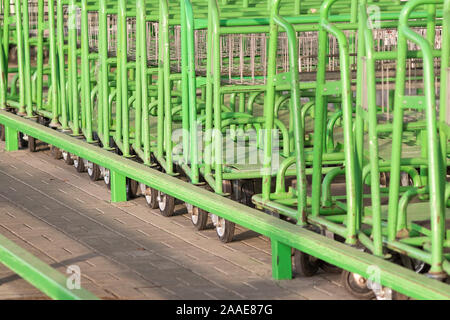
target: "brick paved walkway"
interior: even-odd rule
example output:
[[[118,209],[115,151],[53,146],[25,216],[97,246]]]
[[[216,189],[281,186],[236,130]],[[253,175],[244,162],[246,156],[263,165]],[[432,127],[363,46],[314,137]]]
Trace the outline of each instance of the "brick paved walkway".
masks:
[[[25,150],[9,153],[4,152],[4,143],[0,143],[0,233],[12,240],[64,274],[68,266],[75,265],[80,267],[82,274],[82,286],[102,299],[353,299],[339,284],[339,275],[321,273],[311,278],[299,278],[289,281],[272,281],[271,275],[270,243],[268,239],[248,230],[238,227],[234,242],[224,245],[218,241],[213,228],[202,232],[195,231],[183,206],[179,204],[176,217],[166,218],[147,208],[143,198],[120,204],[111,204],[109,192],[102,182],[92,183],[86,174],[77,174],[74,168],[51,158],[47,150],[32,154]],[[0,264],[0,299],[44,299],[44,295]]]

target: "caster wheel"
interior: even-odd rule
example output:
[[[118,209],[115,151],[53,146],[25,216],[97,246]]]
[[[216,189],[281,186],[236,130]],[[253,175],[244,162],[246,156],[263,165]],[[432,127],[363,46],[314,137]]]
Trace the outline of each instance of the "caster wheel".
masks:
[[[0,125],[0,139],[1,141],[5,141],[5,129],[4,125]]]
[[[111,177],[110,170],[105,168],[104,167],[103,178],[104,182],[108,189],[111,189]]]
[[[126,181],[126,187],[128,201],[129,200],[136,198],[139,185],[137,182],[131,179],[127,178]]]
[[[62,151],[62,156],[64,160],[64,162],[68,165],[72,165],[74,164],[74,160],[72,158],[71,154],[65,151]]]
[[[34,138],[29,136],[28,139],[28,145],[29,151],[33,153],[37,151],[37,140]]]
[[[62,151],[58,148],[54,146],[51,146],[51,154],[54,159],[59,160],[63,158]]]
[[[208,214],[209,213],[204,210],[194,206],[191,211],[191,221],[195,228],[200,231],[205,230],[207,225],[208,219]]]
[[[162,215],[166,217],[170,217],[174,215],[175,199],[172,197],[166,194],[159,191],[158,190],[157,203],[158,201],[158,206]]]
[[[100,167],[98,165],[88,161],[87,164],[87,172],[91,181],[97,181],[100,179],[101,175]]]
[[[38,123],[44,126],[48,127],[51,122],[51,120],[50,119],[46,119],[46,118],[42,116],[38,116]]]
[[[417,273],[422,274],[426,274],[430,270],[431,266],[422,261],[415,259],[409,257],[404,255],[401,255],[396,259],[400,261],[393,261]]]
[[[357,274],[344,270],[343,269],[341,277],[341,281],[346,290],[355,297],[361,299],[369,300],[375,298],[375,294],[372,289],[368,288],[367,283],[368,280]]]
[[[73,164],[76,169],[76,170],[78,173],[82,173],[86,171],[85,164],[83,159],[79,157],[75,157],[75,159],[73,159]]]
[[[252,201],[252,198],[255,193],[255,186],[253,181],[248,181],[242,185],[241,193],[241,197],[240,202],[245,205],[249,207],[253,208],[255,207]]]
[[[216,228],[216,233],[220,241],[224,243],[228,243],[232,241],[234,236],[235,228],[235,223],[234,223],[223,218],[219,217],[215,215],[212,215],[212,219],[214,224]]]
[[[24,149],[28,148],[29,143],[28,142],[30,137],[20,132],[19,133],[19,147],[20,149]]]
[[[318,272],[319,268],[319,260],[316,258],[312,256],[302,252],[298,250],[295,250],[294,257],[294,269],[297,274],[303,277],[312,277]]]
[[[154,189],[149,187],[144,184],[141,183],[140,186],[141,192],[144,196],[147,204],[151,209],[156,209],[159,207],[158,200],[158,192]]]
[[[430,269],[432,267],[424,262],[413,259],[414,271],[421,274],[426,274]]]
[[[398,254],[393,256],[392,262],[401,265],[406,268],[412,270],[417,273],[425,273],[429,270],[430,266],[424,262],[414,259],[402,254]],[[394,290],[390,288],[381,286],[377,284],[373,290],[378,301],[379,300],[411,300],[411,298]]]

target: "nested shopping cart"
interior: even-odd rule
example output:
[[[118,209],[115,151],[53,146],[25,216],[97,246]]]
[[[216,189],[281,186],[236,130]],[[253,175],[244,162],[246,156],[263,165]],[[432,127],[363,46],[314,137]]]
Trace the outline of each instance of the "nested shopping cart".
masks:
[[[201,177],[213,191],[251,206],[251,197],[260,184],[256,181],[262,177],[262,147],[264,119],[262,113],[267,77],[267,60],[270,50],[276,50],[277,66],[285,69],[288,65],[286,49],[268,48],[268,10],[267,3],[247,3],[219,4],[214,1],[208,1],[208,20],[202,17],[203,12],[188,1],[183,1],[182,9],[184,13],[182,28],[183,44],[182,58],[183,102],[183,146],[178,151],[182,169],[188,172],[193,182],[198,183]],[[235,225],[221,218],[212,216],[219,238],[226,242],[231,241]],[[280,146],[275,152],[288,156],[290,152],[290,133],[285,123],[277,119],[276,124],[281,133]],[[194,223],[198,229],[204,229],[208,216],[206,212],[197,210],[192,216]],[[292,14],[296,3],[286,1],[285,14]],[[278,107],[283,107],[289,99],[280,94],[278,98]],[[206,87],[199,100],[197,92],[202,87]]]
[[[259,206],[292,218],[300,224],[383,257],[393,260],[419,272],[425,272],[436,277],[446,277],[444,269],[448,267],[445,230],[445,209],[447,200],[444,196],[447,161],[446,110],[446,64],[440,62],[448,60],[445,42],[448,37],[442,24],[442,1],[412,1],[399,7],[388,4],[378,7],[378,14],[370,16],[371,4],[359,3],[358,24],[332,24],[328,9],[337,1],[327,1],[322,5],[319,35],[319,65],[315,106],[314,154],[312,170],[313,178],[311,188],[307,188],[307,171],[299,159],[309,159],[302,145],[297,156],[296,185],[285,192],[285,165],[278,175],[276,193],[259,196],[253,198]],[[325,99],[331,89],[326,81],[327,33],[335,35],[339,42],[342,89],[343,132],[345,159],[344,166],[332,167],[328,173],[323,171],[331,168],[325,163],[326,131],[325,121],[328,105]],[[373,295],[359,275],[343,272],[344,284],[359,297]],[[348,38],[342,30],[358,30],[357,61],[357,74],[351,74]],[[318,268],[318,261],[297,251],[295,260],[300,273],[311,276]],[[336,177],[345,175],[342,195],[336,189]],[[436,91],[441,98],[439,119],[436,113]],[[386,71],[395,64],[397,73]],[[383,150],[383,145],[387,145],[388,151]],[[439,122],[442,129],[436,130]]]

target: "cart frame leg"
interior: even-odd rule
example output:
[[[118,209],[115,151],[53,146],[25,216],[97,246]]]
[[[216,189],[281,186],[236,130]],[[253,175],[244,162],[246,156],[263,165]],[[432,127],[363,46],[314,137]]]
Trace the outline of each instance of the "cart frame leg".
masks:
[[[126,177],[112,170],[110,170],[111,178],[111,202],[116,203],[122,202],[126,202],[127,200],[126,183]]]
[[[289,246],[276,240],[272,239],[271,241],[272,255],[272,275],[275,280],[287,280],[292,279],[292,248]]]
[[[18,130],[9,126],[5,125],[4,127],[5,131],[5,137],[6,151],[15,151],[19,150],[18,135]]]

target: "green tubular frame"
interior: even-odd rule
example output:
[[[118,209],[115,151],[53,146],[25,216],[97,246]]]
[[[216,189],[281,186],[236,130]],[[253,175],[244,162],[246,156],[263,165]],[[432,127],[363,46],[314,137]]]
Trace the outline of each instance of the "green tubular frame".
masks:
[[[297,179],[297,195],[298,211],[296,217],[298,224],[305,224],[307,194],[306,171],[305,173],[306,164],[304,152],[304,133],[303,122],[300,115],[300,101],[299,78],[298,70],[299,70],[297,55],[299,55],[296,34],[292,26],[279,16],[279,12],[280,0],[275,0],[272,6],[271,29],[270,36],[268,64],[268,74],[267,81],[268,85],[264,107],[265,123],[264,170],[262,195],[264,200],[268,201],[270,192],[272,164],[272,133],[269,129],[274,128],[273,110],[275,103],[275,94],[276,60],[277,41],[278,39],[278,25],[284,28],[287,34],[288,39],[291,74],[291,108],[293,115],[293,125],[295,129],[294,146],[295,151]]]
[[[270,0],[203,1],[199,0],[160,1],[152,0],[58,0],[48,21],[44,21],[44,0],[38,0],[37,37],[31,37],[28,7],[26,1],[14,0],[18,9],[13,16],[4,8],[7,18],[2,27],[2,48],[0,58],[0,108],[16,109],[18,114],[29,117],[39,115],[51,120],[51,127],[84,138],[90,144],[98,143],[106,150],[100,150],[6,113],[0,113],[0,122],[6,125],[7,150],[17,150],[17,131],[23,132],[111,170],[113,202],[124,201],[126,178],[133,179],[221,217],[267,235],[272,239],[274,278],[291,277],[290,248],[295,248],[362,275],[367,275],[367,270],[356,264],[356,260],[377,261],[388,275],[383,284],[413,296],[425,298],[420,285],[431,286],[425,291],[433,297],[446,297],[449,288],[415,274],[410,283],[402,277],[396,284],[390,272],[397,269],[389,263],[328,240],[295,226],[288,226],[224,199],[223,180],[262,179],[262,194],[252,198],[257,207],[279,212],[294,219],[299,226],[315,225],[345,237],[347,246],[363,245],[375,256],[386,259],[386,250],[401,252],[432,265],[431,275],[438,277],[449,270],[448,255],[441,250],[449,245],[448,232],[443,225],[450,192],[443,178],[448,161],[449,107],[441,102],[439,118],[435,111],[433,58],[449,56],[450,44],[444,40],[441,51],[430,46],[436,25],[444,24],[443,39],[448,39],[449,1],[426,0],[398,1],[330,0],[326,1]],[[221,35],[269,33],[267,80],[264,85],[227,85],[221,73],[220,48]],[[265,139],[256,142],[264,151],[263,170],[238,170],[222,164],[222,133],[227,128],[254,128],[261,134],[265,128]],[[427,121],[402,125],[405,96],[401,93],[406,77],[403,66],[408,58],[422,58],[427,68],[424,74],[424,96],[407,96],[408,109],[417,102],[426,103]],[[380,124],[376,120],[380,111],[376,104],[377,74],[374,69],[377,60],[397,60],[399,65],[394,110],[394,123]],[[366,25],[367,6],[373,3],[381,6],[381,28],[399,28],[399,51],[374,52],[371,32]],[[299,72],[297,32],[317,31],[319,35],[317,80],[305,80]],[[378,136],[383,134],[393,141],[393,151],[402,146],[404,132],[421,132],[415,143],[421,146],[422,158],[404,159],[395,151],[391,160],[379,160]],[[415,197],[430,204],[431,230],[407,221],[407,207]],[[327,77],[330,34],[339,41],[340,79],[332,82]],[[198,29],[207,33],[206,75],[196,71],[195,33]],[[288,72],[277,74],[278,34],[287,32],[290,67]],[[281,129],[284,161],[276,172],[272,172],[272,137],[268,129]],[[158,63],[148,65],[148,23],[158,24]],[[414,179],[414,187],[403,187],[391,181],[391,188],[380,188],[380,172],[389,172],[393,180],[399,181],[400,172],[406,172]],[[89,16],[98,12],[98,52],[92,52],[89,46]],[[177,27],[181,28],[181,72],[173,69],[173,36]],[[136,18],[136,60],[128,56],[128,26],[130,18]],[[448,59],[443,59],[439,80],[441,84],[440,101],[448,101]],[[117,17],[117,51],[113,56],[109,50],[108,18]],[[339,174],[346,177],[346,197],[331,194],[331,185]],[[174,154],[173,130],[182,127],[183,156]],[[8,68],[10,42],[18,47],[18,68]],[[200,125],[204,126],[205,152],[199,153],[197,137]],[[388,219],[382,218],[381,198],[390,197]],[[115,149],[126,157],[141,160],[145,167],[106,152]],[[162,178],[184,173],[192,185],[169,178],[167,184]],[[427,39],[419,37],[409,27],[428,27]],[[314,133],[305,138],[306,117],[314,122]],[[218,195],[213,195],[193,186],[202,184],[202,178]],[[289,125],[285,125],[277,116],[282,109],[289,111]],[[264,100],[264,117],[254,116],[257,102]],[[344,30],[364,35],[356,48],[354,36],[346,37]],[[313,176],[312,197],[307,197],[307,176]],[[335,252],[345,252],[352,262],[339,261]],[[421,49],[415,51],[407,50],[407,41],[416,42]],[[37,49],[36,67],[29,51],[34,45]],[[43,53],[45,47],[50,52],[48,65],[44,64]],[[339,125],[344,137],[335,141],[334,134]],[[167,176],[145,168],[158,165]],[[286,182],[297,180],[297,187],[286,190]],[[80,17],[81,25],[67,24],[65,12],[73,23]],[[409,237],[397,237],[405,228],[411,231]],[[369,195],[361,191],[365,184],[372,186]],[[336,112],[327,111],[329,102],[336,106]],[[352,75],[350,65],[357,63],[356,72]],[[366,198],[373,199],[370,207],[363,203]],[[367,151],[364,144],[365,137],[371,142]],[[425,12],[414,8],[427,4]],[[430,289],[432,284],[439,288],[437,294]],[[17,31],[9,25],[15,20]],[[275,226],[276,232],[270,231],[269,225]],[[206,194],[217,202],[212,204]],[[275,181],[275,193],[270,189]],[[356,98],[352,93],[356,84]]]
[[[233,27],[224,28],[224,9],[219,13],[219,8],[215,1],[209,1],[209,20],[208,34],[210,41],[208,41],[208,61],[207,65],[212,67],[207,73],[207,83],[206,124],[205,128],[206,132],[212,132],[212,136],[208,135],[204,145],[212,147],[205,147],[205,164],[204,175],[206,180],[217,193],[223,194],[223,180],[231,176],[224,174],[223,154],[222,151],[223,140],[222,131],[226,125],[240,125],[244,127],[251,124],[257,131],[257,136],[261,135],[259,131],[264,123],[265,119],[260,117],[256,117],[245,110],[245,99],[244,95],[247,93],[264,93],[264,86],[252,84],[229,86],[222,85],[220,59],[220,37],[225,35],[238,33],[241,34],[249,34],[252,24],[242,19],[234,19]],[[224,94],[231,94],[232,97],[238,93],[241,97],[238,111],[224,113],[222,109]],[[288,135],[284,135],[283,142],[283,155],[288,157],[290,144]],[[241,174],[238,169],[233,175],[233,179],[245,179],[245,174]],[[276,124],[283,130],[288,131],[279,120]],[[262,170],[261,172],[252,175],[256,178],[262,177]],[[274,48],[268,47],[269,55],[273,52]],[[193,117],[195,114],[191,107],[190,108]],[[256,15],[250,9],[249,14]],[[195,128],[191,127],[189,131],[193,132]],[[253,106],[249,109],[253,112]],[[196,149],[190,151],[194,153]],[[254,21],[253,25],[257,25]],[[214,157],[212,152],[214,149]]]
[[[254,200],[256,204],[268,208],[275,204],[269,200],[274,197],[278,197],[284,192],[284,186],[285,176],[287,172],[293,172],[287,168],[296,162],[299,167],[294,171],[297,175],[297,181],[303,181],[306,179],[305,168],[305,164],[300,161],[295,161],[295,159],[305,159],[309,164],[313,163],[312,159],[305,154],[304,147],[305,141],[299,139],[304,136],[304,114],[309,109],[314,106],[315,103],[307,104],[302,111],[301,120],[297,120],[298,124],[293,125],[298,135],[295,140],[295,147],[296,155],[285,160],[277,175],[277,185],[276,192],[280,195],[270,194],[271,182],[270,184],[271,170],[271,138],[267,135],[265,147],[265,176],[263,180],[263,192],[261,196],[256,196]],[[298,47],[294,32],[301,30],[305,27],[297,24],[290,27],[287,19],[281,19],[276,11],[279,5],[279,1],[273,8],[272,27],[276,29],[271,32],[271,41],[277,37],[278,33],[276,24],[281,23],[286,28],[291,28],[290,33],[290,49]],[[274,101],[274,96],[276,85],[271,84],[272,81],[268,80],[268,96],[265,102],[265,108],[266,128],[272,128],[274,113],[273,109]],[[303,205],[306,204],[305,187],[302,187],[303,191],[297,193],[298,213],[294,216],[301,225],[305,222],[306,214],[306,207]],[[298,84],[298,77],[296,69],[299,63],[295,63],[292,58],[299,54],[293,51],[290,55],[292,65],[290,78],[292,82],[290,85],[292,91],[298,95],[298,89],[294,89]],[[333,148],[329,147],[331,153],[323,155],[327,161],[333,160],[338,161],[336,164],[342,163],[344,159],[343,154],[337,153],[333,153]],[[332,132],[332,128],[343,112],[339,111],[331,117],[328,127],[328,132]],[[269,69],[272,73],[271,77],[275,78],[273,62],[276,57],[269,57]],[[298,105],[291,108],[293,114],[299,109]],[[324,75],[326,62],[323,62],[323,70],[321,71]],[[328,40],[323,40],[322,47],[326,48],[325,44]],[[340,87],[342,82],[336,82],[335,86]],[[322,90],[318,87],[316,93]],[[327,134],[327,140],[332,139]],[[299,115],[295,115],[294,118],[298,119]],[[276,42],[271,45],[276,47]],[[292,197],[288,193],[287,197]],[[274,52],[272,47],[271,52]],[[318,83],[313,86],[318,86]],[[302,174],[297,173],[302,172]]]
[[[274,275],[284,275],[290,267],[289,263],[290,251],[285,247],[292,247],[317,257],[328,262],[366,277],[370,276],[370,267],[377,266],[380,271],[380,278],[382,284],[409,296],[419,299],[450,299],[450,288],[444,284],[417,274],[384,260],[298,227],[232,201],[144,166],[78,140],[7,112],[0,111],[0,123],[9,128],[20,131],[78,156],[106,167],[121,177],[127,177],[148,185],[181,200],[186,201],[207,211],[220,216],[271,238],[274,252],[282,256],[273,256]],[[125,193],[124,179],[120,179],[123,185],[111,187]]]
[[[220,53],[219,49],[220,37],[224,35],[237,33],[244,34],[268,31],[270,19],[264,17],[264,11],[259,11],[248,3],[242,2],[245,9],[240,12],[239,19],[230,9],[235,7],[223,3],[219,13],[219,5],[214,1],[208,1],[208,17],[206,21],[190,1],[182,0],[181,2],[183,31],[185,32],[183,44],[183,74],[184,83],[188,83],[183,86],[183,128],[186,133],[184,139],[185,143],[184,150],[189,149],[190,159],[187,159],[187,152],[185,152],[185,161],[190,161],[190,173],[193,183],[197,183],[199,167],[197,164],[199,159],[196,135],[199,119],[197,115],[199,111],[195,96],[198,87],[197,83],[203,83],[200,78],[196,78],[194,72],[188,72],[195,69],[193,46],[193,41],[194,30],[208,29],[208,39],[207,66],[211,68],[207,70],[206,79],[206,114],[204,119],[205,129],[205,144],[200,171],[209,185],[219,194],[223,194],[223,179],[229,179],[262,178],[261,170],[255,170],[251,173],[237,171],[230,174],[226,173],[226,169],[222,163],[222,131],[225,125],[233,126],[238,123],[242,126],[246,124],[251,124],[256,127],[265,122],[263,118],[248,117],[245,113],[243,101],[239,105],[239,112],[232,113],[228,111],[226,120],[222,107],[223,96],[227,94],[233,97],[238,94],[242,97],[246,92],[261,93],[265,92],[265,85],[244,85],[226,86],[222,84],[220,69]],[[288,5],[284,12],[292,14]],[[285,141],[284,147],[291,145],[290,141]],[[285,156],[289,155],[289,148],[285,148]],[[253,101],[256,95],[252,95],[249,101]],[[248,111],[252,112],[252,108],[249,103]],[[276,125],[281,126],[279,120]]]
[[[441,168],[443,158],[440,154],[437,130],[436,102],[434,82],[434,62],[433,49],[429,41],[413,32],[408,25],[408,19],[412,11],[420,5],[429,4],[432,8],[443,1],[412,0],[408,2],[401,14],[399,24],[398,57],[398,63],[396,83],[396,94],[394,104],[394,128],[392,144],[392,151],[391,182],[389,197],[388,228],[388,241],[395,240],[399,192],[400,170],[402,143],[402,121],[404,109],[402,103],[404,96],[404,84],[406,65],[407,40],[411,41],[418,45],[423,53],[424,71],[424,84],[427,145],[427,152],[426,156],[428,160],[431,234],[431,266],[430,275],[442,276],[444,264],[443,257],[443,248],[445,221],[445,203],[444,199],[445,187],[445,177]],[[443,37],[444,41],[448,35],[448,30],[444,28]],[[444,56],[443,61],[450,58]]]
[[[370,223],[373,227],[372,235],[375,254],[381,256],[383,241],[390,248],[401,252],[423,261],[431,265],[430,275],[436,277],[445,277],[444,270],[449,273],[449,262],[442,259],[445,238],[444,179],[441,158],[446,163],[445,149],[442,157],[438,155],[440,151],[436,148],[438,139],[436,127],[435,100],[433,96],[434,90],[434,72],[433,61],[436,56],[432,51],[429,41],[434,41],[434,35],[427,39],[420,37],[409,29],[408,20],[414,8],[426,4],[430,6],[434,17],[435,5],[442,4],[442,1],[410,1],[402,12],[399,28],[399,39],[397,79],[397,104],[394,108],[393,139],[393,159],[387,163],[378,162],[378,139],[375,83],[370,82],[366,90],[363,85],[360,91],[365,91],[367,96],[365,103],[369,113],[366,117],[369,126],[370,162],[370,168],[372,191],[372,215]],[[403,126],[403,95],[405,79],[405,68],[407,52],[406,45],[406,37],[412,41],[418,44],[423,52],[425,69],[424,78],[425,97],[429,96],[425,108],[427,115],[426,131],[428,136],[427,151],[424,159],[405,159],[400,157],[402,145],[401,143]],[[419,229],[421,233],[430,236],[431,248],[431,254],[426,247],[427,237],[414,236],[414,232],[409,230],[413,226],[407,228],[406,219],[406,209],[411,199],[420,194],[430,194],[430,214],[431,230]],[[367,19],[365,3],[361,3],[360,11],[362,17],[360,25],[361,34],[365,34],[366,58],[360,58],[360,70],[366,70],[366,75],[362,76],[362,84],[365,80],[375,78],[375,59],[384,59],[374,52],[373,43],[371,32],[362,21]],[[389,190],[389,213],[387,219],[387,234],[382,234],[382,225],[380,200],[380,177],[379,173],[382,166],[389,167],[391,175],[391,182]],[[442,50],[441,79],[446,79],[447,75],[448,44],[445,40],[448,36],[446,27],[448,20],[444,19],[442,36],[444,40]],[[400,172],[407,172],[412,177],[416,176],[419,180],[413,187],[400,188]],[[423,183],[429,179],[423,180],[413,168],[403,166],[409,164],[429,168],[431,178],[425,188]],[[441,96],[446,96],[446,87],[441,85]],[[436,193],[437,197],[431,197],[432,188]],[[398,237],[406,232],[411,235]],[[434,24],[426,26],[434,30]],[[418,249],[423,245],[424,251]],[[363,40],[360,45],[364,47]],[[419,103],[417,107],[422,108]],[[445,103],[442,110],[446,108]],[[400,191],[404,192],[402,197]]]
[[[54,20],[54,9],[49,11],[48,20],[44,20],[44,0],[29,1],[15,1],[13,5],[15,16],[10,15],[11,6],[4,6],[3,37],[3,63],[2,68],[5,82],[2,86],[3,96],[1,109],[8,108],[16,109],[18,113],[30,117],[37,115],[44,115],[53,120],[54,125],[57,121],[57,104],[53,101],[57,101],[57,87],[54,83],[57,79],[56,71],[54,39],[55,35]],[[17,49],[17,56],[18,64],[17,68],[8,67],[9,59],[9,44],[15,44]],[[29,5],[36,5],[36,13],[35,37],[31,37]],[[31,46],[37,49],[36,65],[32,67],[30,58]],[[49,51],[49,64],[45,66],[43,54],[45,48]],[[43,86],[49,88],[47,102],[44,106]],[[44,30],[48,30],[50,41],[44,39]],[[11,41],[11,32],[16,34]],[[48,82],[44,81],[44,76],[48,76]],[[52,9],[53,3],[49,2],[50,9]],[[13,81],[8,80],[13,75]],[[17,84],[19,91],[17,98]],[[14,28],[10,25],[15,23]]]
[[[371,209],[372,213],[372,217],[369,221],[366,217],[363,221],[372,225],[372,241],[367,240],[359,230],[361,223],[362,206],[363,193],[354,193],[353,200],[356,206],[350,214],[348,205],[344,206],[347,213],[347,219],[346,230],[333,225],[321,218],[319,218],[316,212],[316,218],[314,218],[314,204],[318,209],[319,207],[316,202],[320,196],[320,191],[322,188],[318,188],[314,187],[314,181],[312,186],[313,193],[312,216],[308,217],[311,223],[321,225],[335,232],[340,233],[342,236],[347,235],[347,243],[354,244],[358,241],[362,242],[376,255],[383,256],[383,242],[387,244],[390,249],[396,250],[409,255],[417,259],[425,261],[431,265],[433,265],[433,260],[439,262],[434,262],[434,268],[432,267],[430,274],[438,276],[442,276],[442,266],[448,273],[448,261],[442,261],[443,240],[445,241],[444,223],[445,219],[445,213],[438,208],[443,208],[443,202],[440,207],[430,203],[432,215],[430,220],[433,220],[439,224],[433,227],[433,222],[431,233],[435,238],[431,238],[431,254],[427,254],[426,252],[420,252],[416,249],[412,247],[408,247],[403,244],[399,245],[396,240],[396,232],[400,231],[401,227],[406,227],[406,207],[411,198],[417,195],[419,192],[413,192],[413,189],[407,191],[401,200],[401,208],[402,212],[399,216],[397,213],[391,215],[388,219],[388,230],[394,235],[391,240],[387,240],[382,233],[382,225],[380,201],[381,196],[379,187],[373,187],[380,184],[380,167],[384,166],[383,172],[391,170],[389,169],[407,172],[412,176],[417,176],[419,183],[414,185],[417,187],[422,187],[420,176],[418,174],[412,167],[404,167],[408,164],[418,166],[434,167],[436,176],[435,179],[437,178],[437,172],[440,172],[440,178],[445,177],[439,163],[428,163],[427,160],[403,159],[399,165],[394,167],[392,161],[383,164],[378,162],[378,129],[376,125],[377,119],[377,108],[375,102],[376,82],[368,81],[368,79],[375,79],[375,69],[374,59],[375,53],[370,53],[367,59],[358,58],[358,78],[357,82],[359,86],[357,90],[358,95],[357,100],[357,118],[361,118],[360,110],[362,109],[363,97],[359,94],[365,91],[368,96],[364,99],[370,103],[368,109],[370,114],[365,118],[372,120],[367,120],[369,129],[370,159],[370,170],[365,170],[369,167],[364,168],[365,174],[358,173],[354,178],[353,183],[350,184],[347,176],[347,188],[351,186],[355,186],[357,175],[361,186],[369,171],[371,172],[370,179],[371,177],[372,192],[371,196],[373,205]],[[280,203],[284,203],[281,184],[282,186],[284,183],[283,176],[278,176],[277,181],[277,194],[268,194],[268,189],[266,189],[265,197],[256,196],[254,202],[258,205],[271,208],[293,218],[299,219],[301,207],[298,203],[299,199],[295,203],[299,211],[296,215],[290,210],[285,207],[279,206],[269,200],[270,199],[276,199]],[[429,121],[428,124],[429,130],[427,130],[428,134],[433,136],[428,143],[428,146],[433,140],[433,146],[437,146],[436,125],[436,121]],[[366,16],[360,20],[359,34],[366,34],[366,38],[371,36],[367,34],[368,30],[365,30],[366,21],[368,21],[367,16]],[[432,61],[433,57],[436,57],[436,52],[431,53],[432,51],[428,49],[428,53],[420,54],[417,56],[428,56],[429,61]],[[344,171],[343,169],[336,168],[334,176],[336,176],[349,171],[348,161]],[[439,157],[437,149],[433,151],[435,152],[434,158],[447,160],[445,159],[447,158],[445,149]],[[421,46],[425,46],[424,41],[414,37],[413,33],[409,31],[409,35],[415,42],[419,42]],[[397,141],[398,145],[394,146],[392,154],[399,154],[398,149],[401,144],[401,138]],[[394,135],[399,129],[403,128],[403,123],[394,124]],[[332,169],[323,182],[328,182],[328,183],[334,179],[330,174],[334,171]],[[443,65],[441,70],[442,78],[446,79],[446,65]],[[357,50],[361,53],[364,48],[364,40],[359,42],[360,48]],[[435,78],[431,75],[425,80],[429,85],[434,83],[431,79]],[[401,79],[397,78],[398,83],[405,83],[405,76],[400,74]],[[364,16],[366,8],[366,3],[364,2],[359,5],[363,7],[362,16]],[[434,186],[443,186],[444,181],[440,181],[434,182]],[[316,152],[320,152],[324,148],[315,144]],[[398,202],[392,199],[399,199],[398,190],[396,198],[390,196],[391,202]],[[437,193],[442,195],[440,199],[448,199],[443,197],[443,188]],[[402,242],[407,243],[416,240],[401,239]],[[446,46],[448,44],[444,42],[442,50],[449,50]],[[353,123],[350,114],[347,118],[347,122]],[[447,115],[445,107],[441,110],[441,114]],[[362,154],[364,150],[360,145],[358,154]],[[353,152],[351,148],[348,149],[347,158]],[[428,115],[429,119],[436,119],[436,115]],[[323,130],[318,130],[316,126],[315,135],[316,136]],[[427,27],[434,29],[435,24],[428,24]],[[315,171],[313,170],[319,178],[321,174],[319,170]],[[322,189],[326,191],[330,188],[324,184]],[[322,22],[330,31],[331,29],[326,22]],[[426,242],[418,237],[419,244]],[[320,215],[325,214],[324,210],[320,208]],[[341,52],[341,58],[349,55]],[[380,60],[384,58],[381,54],[376,58]],[[351,146],[355,143],[347,143],[343,146]],[[368,47],[368,51],[372,52],[374,47]],[[433,98],[428,100],[428,105],[435,99]],[[326,201],[325,204],[327,205],[329,196],[325,196]],[[447,36],[444,30],[443,39],[446,39]],[[349,193],[347,189],[347,202],[349,204],[348,197]],[[432,103],[430,109],[436,109]],[[435,13],[435,9],[432,11],[434,20]],[[441,92],[441,95],[446,97],[446,93]],[[443,145],[447,145],[447,140],[444,140]],[[441,136],[441,141],[447,137],[445,136]],[[286,196],[290,197],[294,196],[291,194],[286,194]],[[366,70],[366,74],[363,75],[362,70]],[[399,173],[395,181],[399,181]],[[406,58],[406,48],[403,54]],[[321,102],[316,99],[316,105]],[[403,188],[401,192],[405,192],[407,189]],[[362,169],[363,163],[358,166]],[[314,192],[316,195],[316,200],[314,200]],[[437,1],[432,4],[440,4]],[[350,135],[350,129],[346,130]],[[297,196],[299,196],[301,192],[297,192]],[[426,158],[432,159],[431,155]],[[386,190],[383,195],[387,196]],[[317,117],[316,119],[316,125],[318,125]],[[347,110],[352,110],[349,106]],[[360,124],[359,128],[364,128]],[[446,133],[445,126],[443,132]],[[364,134],[361,130],[359,134]],[[286,171],[286,166],[282,169]],[[323,140],[318,139],[319,143]],[[428,62],[430,66],[433,63]],[[400,106],[397,110],[402,109]],[[343,39],[341,43],[345,43]],[[318,163],[314,162],[314,166]],[[394,192],[390,188],[391,193]],[[420,194],[424,194],[424,192],[420,192]],[[317,91],[322,93],[322,90]],[[322,49],[322,56],[324,54]],[[432,91],[430,88],[428,92]],[[358,127],[358,120],[357,123],[357,129]],[[404,10],[407,10],[407,6]],[[444,27],[446,22],[444,21]],[[368,46],[370,43],[366,43]],[[319,114],[318,118],[321,118]],[[446,61],[445,57],[443,60]],[[335,221],[340,221],[339,219]]]

